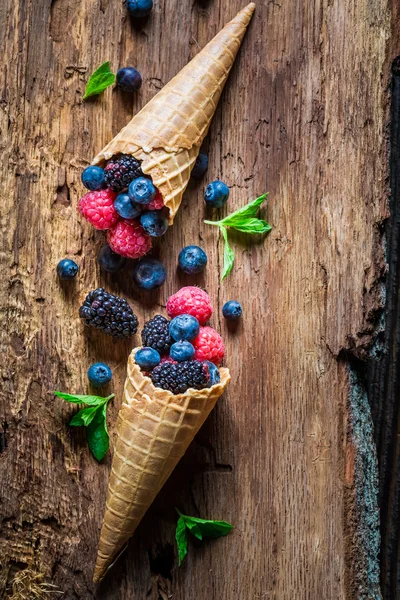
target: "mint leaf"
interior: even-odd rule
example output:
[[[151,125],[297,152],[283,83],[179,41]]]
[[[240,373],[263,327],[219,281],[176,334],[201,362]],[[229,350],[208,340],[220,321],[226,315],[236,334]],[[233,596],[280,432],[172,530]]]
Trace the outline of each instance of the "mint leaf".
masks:
[[[221,226],[220,229],[225,242],[224,247],[224,263],[223,270],[221,278],[221,282],[230,273],[233,267],[235,256],[233,251],[229,245],[227,231],[225,227]]]
[[[98,410],[96,410],[94,417],[87,427],[87,439],[89,447],[97,461],[101,461],[103,459],[109,448],[109,436],[106,423],[106,418],[107,402]]]
[[[99,409],[99,405],[86,408],[82,409],[77,413],[76,413],[68,425],[72,426],[87,426],[93,419],[97,410]]]
[[[180,566],[187,553],[188,545],[188,541],[186,527],[184,517],[180,516],[177,523],[175,537],[177,545],[178,551],[178,562],[179,566]]]
[[[214,539],[228,534],[233,529],[232,525],[224,521],[208,520],[184,515],[177,509],[179,516],[177,524],[175,537],[177,542],[179,565],[181,564],[187,553],[188,547],[188,541],[187,532],[188,530],[201,541],[205,537]]]
[[[272,228],[266,221],[256,218],[249,218],[235,224],[229,226],[239,231],[248,233],[253,234],[263,234],[269,232]]]
[[[259,208],[266,198],[268,194],[266,193],[252,201],[243,207],[240,208],[223,219],[219,221],[210,221],[206,220],[205,223],[213,225],[235,226],[236,224],[240,223],[245,219],[255,217],[257,213]]]
[[[63,399],[69,402],[79,404],[95,405],[97,406],[111,399],[115,395],[113,394],[106,398],[97,396],[89,395],[73,395],[56,391],[54,391],[54,395]]]
[[[197,528],[200,532],[203,537],[216,538],[227,535],[233,528],[233,526],[225,521],[209,520],[183,515],[182,516],[184,519],[186,526],[192,531],[193,528]],[[198,539],[202,539],[201,537]]]
[[[197,523],[191,521],[184,517],[183,516],[185,523],[186,527],[189,529],[192,534],[200,540],[202,541],[203,537],[201,530],[198,526]]]
[[[115,76],[110,70],[110,64],[108,60],[95,70],[89,78],[87,83],[83,100],[93,96],[98,95],[115,82]]]

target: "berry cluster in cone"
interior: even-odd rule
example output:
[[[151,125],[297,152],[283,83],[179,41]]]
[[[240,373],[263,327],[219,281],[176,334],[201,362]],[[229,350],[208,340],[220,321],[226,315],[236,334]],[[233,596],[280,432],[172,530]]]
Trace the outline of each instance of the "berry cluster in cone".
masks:
[[[161,388],[176,394],[183,393],[189,389],[202,389],[220,382],[220,376],[218,368],[224,358],[225,350],[223,341],[219,333],[207,324],[213,311],[210,299],[206,292],[197,287],[188,286],[182,288],[168,299],[166,307],[169,319],[161,315],[157,315],[145,323],[141,334],[143,347],[136,351],[135,361],[145,374],[150,377],[155,387]]]
[[[107,161],[103,168],[98,166],[87,167],[82,174],[82,182],[89,191],[79,200],[78,209],[81,215],[98,230],[107,231],[107,242],[112,251],[121,256],[133,259],[140,258],[149,252],[152,246],[152,238],[161,236],[165,233],[168,227],[169,210],[164,204],[162,196],[153,183],[151,179],[142,172],[140,161],[128,154],[120,154]]]

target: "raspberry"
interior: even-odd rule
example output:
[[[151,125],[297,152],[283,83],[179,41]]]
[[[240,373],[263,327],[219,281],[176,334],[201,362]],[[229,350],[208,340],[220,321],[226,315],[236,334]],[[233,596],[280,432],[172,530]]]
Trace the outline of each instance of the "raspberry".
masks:
[[[159,210],[163,208],[164,206],[164,202],[161,194],[158,190],[157,193],[154,199],[149,203],[145,206],[146,210]]]
[[[110,247],[114,252],[122,256],[134,259],[144,256],[151,248],[151,238],[144,231],[140,224],[134,220],[123,220],[118,222],[115,226],[108,231],[107,240]]]
[[[219,333],[209,326],[201,327],[198,335],[192,343],[195,348],[195,359],[202,361],[206,360],[212,362],[218,366],[224,357],[225,351],[224,343]]]
[[[178,364],[178,362],[174,360],[169,356],[163,356],[160,361],[160,365],[165,363]]]
[[[131,181],[136,178],[143,175],[140,166],[140,162],[131,155],[121,154],[109,160],[104,170],[105,172],[105,179],[106,185],[114,191],[118,192],[127,187],[128,187]]]
[[[170,317],[174,317],[183,314],[189,314],[195,317],[202,326],[210,319],[213,310],[210,299],[207,293],[198,287],[191,286],[187,286],[182,288],[168,299],[166,307],[167,312]]]
[[[120,218],[114,207],[113,203],[117,195],[110,189],[106,189],[102,190],[89,192],[80,199],[78,206],[78,210],[82,216],[98,230],[105,230],[114,226]]]

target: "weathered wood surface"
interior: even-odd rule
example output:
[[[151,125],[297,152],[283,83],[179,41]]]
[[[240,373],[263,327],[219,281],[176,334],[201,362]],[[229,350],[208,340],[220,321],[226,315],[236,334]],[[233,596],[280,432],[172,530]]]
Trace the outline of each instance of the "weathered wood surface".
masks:
[[[364,384],[350,356],[366,357],[373,343],[383,302],[382,291],[385,266],[380,225],[387,215],[388,154],[385,142],[389,69],[397,45],[388,43],[393,27],[389,0],[261,1],[258,7],[208,135],[209,179],[220,177],[231,185],[230,208],[236,208],[265,190],[270,192],[267,214],[274,230],[266,240],[250,245],[244,236],[234,236],[237,260],[232,276],[220,287],[221,245],[213,229],[203,225],[202,185],[191,184],[174,226],[159,245],[159,254],[168,267],[169,279],[158,295],[147,297],[134,292],[128,269],[122,277],[108,277],[98,271],[95,258],[103,239],[75,213],[81,190],[80,172],[98,149],[244,5],[237,0],[228,3],[159,0],[150,19],[138,28],[130,25],[122,2],[62,0],[5,0],[0,8],[2,38],[1,157],[2,293],[1,300],[2,370],[0,504],[1,595],[17,570],[27,565],[42,571],[64,592],[63,598],[152,599],[312,599],[379,598],[378,536],[374,446]],[[100,284],[129,298],[142,321],[164,306],[167,296],[188,281],[175,272],[178,250],[186,243],[200,243],[208,250],[209,268],[199,283],[210,291],[216,310],[214,322],[226,339],[233,383],[142,523],[128,550],[97,592],[91,582],[111,457],[99,466],[89,454],[83,433],[66,427],[73,410],[50,394],[54,388],[85,393],[87,368],[94,360],[106,360],[114,369],[114,390],[120,399],[129,343],[115,344],[80,326],[77,307],[87,291]],[[230,520],[237,526],[231,536],[191,550],[186,563],[178,569],[173,537],[176,505],[189,513]],[[96,101],[81,103],[87,74],[108,58],[114,68],[134,63],[145,77],[142,91],[133,99],[110,89]],[[59,286],[54,273],[56,262],[67,254],[76,258],[82,268],[75,284]],[[230,331],[220,316],[220,307],[230,297],[243,301],[244,318],[237,331]],[[112,433],[118,409],[118,398],[109,412],[109,428]]]

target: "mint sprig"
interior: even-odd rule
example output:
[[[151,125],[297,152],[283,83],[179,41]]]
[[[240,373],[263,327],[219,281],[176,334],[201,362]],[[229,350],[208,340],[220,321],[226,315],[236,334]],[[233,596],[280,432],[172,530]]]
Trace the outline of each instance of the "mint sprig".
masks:
[[[109,61],[105,62],[93,72],[90,76],[86,86],[85,93],[82,100],[85,100],[90,97],[101,94],[104,90],[115,82],[115,76],[110,69],[110,65]]]
[[[228,534],[233,529],[232,525],[224,521],[212,520],[208,520],[184,515],[176,508],[179,517],[176,528],[176,532],[175,536],[178,550],[178,561],[180,566],[187,553],[188,547],[188,532],[189,532],[201,541],[205,538],[210,538],[214,539]]]
[[[69,423],[70,426],[86,426],[86,434],[89,447],[95,458],[99,461],[103,459],[109,448],[109,436],[106,421],[107,406],[109,401],[114,397],[114,393],[107,397],[94,396],[90,395],[73,395],[56,391],[53,393],[68,402],[76,404],[84,404],[88,405],[77,412]]]
[[[204,220],[205,223],[219,227],[224,240],[224,263],[221,281],[230,273],[233,267],[235,257],[232,249],[229,245],[228,240],[227,227],[232,228],[238,231],[253,234],[267,234],[272,228],[265,220],[259,219],[256,215],[261,205],[267,197],[267,192],[229,215],[223,219],[218,221],[214,221]]]

